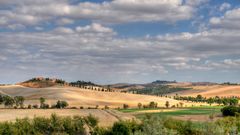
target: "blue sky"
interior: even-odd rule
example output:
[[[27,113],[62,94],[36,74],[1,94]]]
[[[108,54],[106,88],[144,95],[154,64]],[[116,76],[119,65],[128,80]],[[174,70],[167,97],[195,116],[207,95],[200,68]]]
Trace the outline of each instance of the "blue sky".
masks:
[[[235,82],[240,82],[240,47],[239,43],[240,35],[240,1],[236,0],[121,0],[50,0],[43,0],[39,1],[29,0],[11,0],[9,1],[0,1],[0,83],[14,83],[38,76],[63,78],[68,81],[81,80],[87,80],[102,84],[119,82],[136,83],[150,82],[156,80],[199,81],[224,82],[228,81]]]

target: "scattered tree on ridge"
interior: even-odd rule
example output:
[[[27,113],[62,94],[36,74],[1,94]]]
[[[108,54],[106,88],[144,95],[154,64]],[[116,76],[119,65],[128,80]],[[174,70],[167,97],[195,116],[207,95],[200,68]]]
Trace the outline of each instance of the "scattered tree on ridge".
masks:
[[[138,108],[141,109],[142,107],[142,103],[138,103]]]
[[[25,99],[23,96],[15,96],[14,98],[16,106],[17,107],[21,106],[19,107],[23,108],[24,107],[24,103]]]
[[[167,109],[168,107],[169,109],[170,104],[169,101],[166,101],[165,105]]]

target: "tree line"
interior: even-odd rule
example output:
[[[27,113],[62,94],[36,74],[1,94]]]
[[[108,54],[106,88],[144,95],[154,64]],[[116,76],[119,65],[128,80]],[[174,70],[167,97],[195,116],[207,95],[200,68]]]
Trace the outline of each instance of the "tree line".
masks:
[[[196,102],[207,103],[211,105],[211,104],[215,103],[220,105],[222,104],[226,106],[229,105],[237,105],[239,100],[239,97],[221,97],[217,96],[208,98],[204,97],[201,95],[197,95],[196,97],[188,96],[178,96],[177,93],[175,97],[174,95],[174,99],[178,100],[182,100],[187,101]]]
[[[151,86],[140,89],[135,89],[135,88],[127,90],[126,92],[138,94],[153,95],[159,96],[162,97],[167,94],[170,93],[176,92],[184,90],[188,90],[192,88],[190,88],[174,87],[166,85],[159,85],[155,86]]]
[[[2,104],[7,108],[12,108],[14,107],[15,109],[19,108],[23,109],[25,108],[24,105],[25,98],[22,96],[18,96],[12,97],[8,95],[4,95],[0,94],[0,105]],[[58,100],[56,103],[57,104],[54,104],[50,106],[50,105],[46,103],[46,99],[42,97],[40,97],[39,100],[40,106],[36,105],[38,104],[32,105],[28,105],[27,107],[28,109],[35,108],[35,109],[39,108],[43,109],[54,108],[59,108],[59,109],[68,107],[69,104],[65,101]]]

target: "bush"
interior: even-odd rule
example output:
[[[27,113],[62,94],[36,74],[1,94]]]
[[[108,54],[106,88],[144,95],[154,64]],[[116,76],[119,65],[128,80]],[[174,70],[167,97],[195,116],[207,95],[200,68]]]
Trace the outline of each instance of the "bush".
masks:
[[[151,108],[157,108],[157,106],[158,104],[154,102],[150,102],[148,107]]]
[[[27,118],[21,119],[17,119],[16,122],[8,122],[0,123],[0,134],[3,135],[55,135],[81,135],[85,135],[86,133],[86,129],[85,131],[84,125],[88,126],[84,119],[84,118],[78,116],[70,117],[60,117],[54,114],[49,118],[40,117],[36,117],[31,120]]]
[[[36,104],[32,106],[34,109],[38,109],[40,107]]]
[[[104,109],[109,109],[109,106],[105,105]]]
[[[123,104],[123,109],[128,109],[129,107],[129,105],[125,104]]]
[[[112,128],[112,134],[115,135],[130,135],[130,130],[126,124],[122,122],[118,122],[114,124]]]
[[[56,104],[56,108],[62,109],[60,108],[65,108],[69,105],[66,101],[62,101],[58,100]]]
[[[238,114],[240,112],[240,108],[235,106],[227,106],[223,108],[222,107],[221,111],[224,117],[225,116],[235,116],[237,112]]]
[[[86,122],[88,126],[89,124],[90,132],[93,132],[95,127],[97,127],[97,126],[99,122],[99,120],[97,118],[90,114],[90,115],[85,118],[85,122]]]
[[[30,109],[32,109],[32,105],[29,104],[27,108]]]

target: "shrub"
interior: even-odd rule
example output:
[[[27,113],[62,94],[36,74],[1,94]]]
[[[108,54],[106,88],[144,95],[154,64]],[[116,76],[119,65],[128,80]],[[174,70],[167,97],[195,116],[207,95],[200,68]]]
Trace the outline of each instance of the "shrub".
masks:
[[[17,119],[16,122],[8,122],[0,123],[0,134],[3,135],[61,135],[67,135],[65,134],[72,135],[85,135],[86,133],[86,129],[85,131],[84,125],[89,126],[82,117],[77,116],[71,117],[60,117],[54,114],[49,118],[39,117],[32,118],[34,119],[32,120],[31,120],[27,118],[21,119]]]
[[[44,104],[43,108],[45,109],[49,109],[50,108],[49,104]]]
[[[58,100],[56,104],[56,108],[62,109],[60,108],[65,108],[69,105],[68,104],[66,101],[62,101]]]
[[[153,102],[150,102],[149,104],[149,108],[157,108],[157,103]]]
[[[130,130],[126,124],[122,122],[117,122],[116,124],[115,122],[112,128],[112,134],[115,135],[130,135]]]
[[[44,106],[46,99],[42,97],[39,98],[40,104],[40,108],[44,108]]]
[[[19,105],[21,109],[22,108],[24,107],[24,103],[25,99],[23,96],[15,96],[14,98],[16,106],[19,107]]]
[[[3,122],[5,123],[1,123],[0,126],[0,134],[3,135],[13,135],[14,134],[13,129],[14,131],[13,127],[13,123],[7,122]]]
[[[40,107],[36,104],[32,106],[34,109],[38,109]]]
[[[235,116],[236,114],[236,113],[240,112],[240,108],[235,106],[227,106],[223,108],[222,107],[221,111],[224,117],[225,116]]]
[[[105,105],[104,109],[109,109],[109,106]]]
[[[142,107],[142,103],[138,103],[138,108],[141,109]]]
[[[34,129],[30,119],[26,118],[22,119],[16,119],[16,122],[14,124],[14,131],[15,133],[13,134],[25,135],[36,134],[34,133],[38,131],[34,131]]]
[[[129,105],[125,104],[123,104],[123,109],[128,109],[129,107]]]
[[[32,105],[29,104],[27,108],[30,109],[32,109]]]
[[[94,128],[98,125],[99,121],[97,118],[90,114],[91,115],[88,115],[85,119],[86,123],[93,129]]]
[[[2,95],[0,93],[0,106],[4,101],[4,99]]]
[[[168,107],[169,109],[170,104],[169,101],[166,101],[165,105],[167,109]]]
[[[50,119],[49,118],[39,117],[34,117],[33,122],[33,126],[34,130],[35,130],[41,133],[45,134],[49,134],[50,130],[49,132],[49,127]]]
[[[11,97],[7,95],[2,97],[4,98],[3,99],[5,107],[12,107],[13,106],[15,102],[14,98]]]
[[[111,130],[111,129],[106,128],[108,129],[100,127],[96,127],[92,133],[92,135],[112,135]]]

